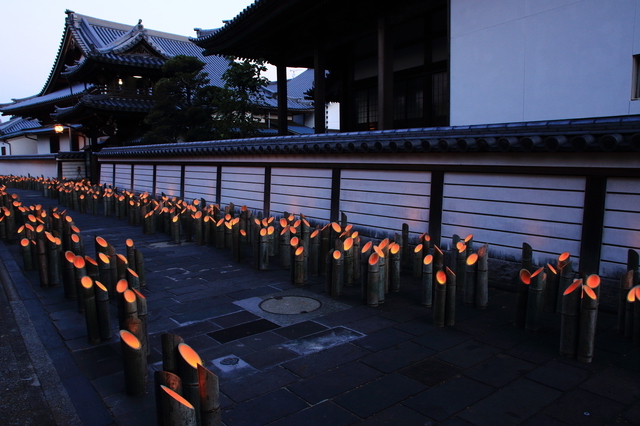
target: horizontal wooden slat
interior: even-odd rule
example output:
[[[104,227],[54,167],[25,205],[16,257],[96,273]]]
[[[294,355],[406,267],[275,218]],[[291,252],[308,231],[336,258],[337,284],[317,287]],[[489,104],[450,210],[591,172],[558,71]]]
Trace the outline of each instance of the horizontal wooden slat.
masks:
[[[607,192],[612,193],[619,193],[640,194],[640,179],[626,178],[609,178],[607,181]]]
[[[582,192],[585,188],[585,181],[583,177],[555,176],[509,175],[505,174],[497,175],[489,173],[446,173],[444,180],[445,185],[454,184],[479,186],[488,187],[501,187],[540,189],[575,191]]]
[[[533,204],[480,200],[473,200],[454,198],[445,198],[443,201],[443,211],[461,211],[473,213],[480,215],[489,215],[497,218],[502,217],[516,217],[563,223],[582,223],[583,212],[582,208],[574,207],[567,207],[551,206],[547,205],[541,206]]]
[[[331,178],[332,173],[331,169],[297,168],[278,168],[274,167],[271,172],[272,174],[272,178],[285,176],[300,177],[323,178]]]
[[[504,201],[522,203],[546,205],[552,205],[574,207],[582,207],[584,200],[584,195],[582,192],[570,191],[552,191],[544,189],[514,188],[507,188],[505,187],[498,189],[490,187],[454,185],[445,185],[444,190],[444,198],[477,199],[483,200]]]

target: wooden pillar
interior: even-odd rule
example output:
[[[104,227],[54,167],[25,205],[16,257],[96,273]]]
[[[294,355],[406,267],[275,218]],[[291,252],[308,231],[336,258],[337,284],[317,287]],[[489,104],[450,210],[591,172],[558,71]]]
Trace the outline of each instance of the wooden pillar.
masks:
[[[286,65],[282,62],[277,65],[277,72],[278,94],[278,135],[283,136],[287,135],[288,131],[287,118],[287,103],[288,99],[287,92],[287,84]]]
[[[429,235],[431,239],[431,244],[437,246],[441,246],[442,211],[443,205],[444,179],[444,172],[440,171],[433,171],[431,175],[430,208],[429,213]]]
[[[378,130],[393,129],[393,49],[390,31],[392,30],[387,26],[387,18],[383,14],[378,21]]]
[[[598,274],[600,262],[606,197],[607,179],[605,176],[586,176],[584,208],[583,211],[583,221],[580,252],[580,262],[579,269],[587,274]]]
[[[316,134],[326,133],[326,121],[325,116],[326,112],[326,99],[325,76],[325,53],[321,49],[317,48],[314,55],[314,129]]]

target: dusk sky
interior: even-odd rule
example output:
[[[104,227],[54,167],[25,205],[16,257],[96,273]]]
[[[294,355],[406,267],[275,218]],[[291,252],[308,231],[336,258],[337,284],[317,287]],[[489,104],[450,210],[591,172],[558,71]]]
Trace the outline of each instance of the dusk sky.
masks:
[[[63,36],[65,20],[65,10],[69,9],[77,13],[133,26],[141,19],[146,28],[195,38],[194,28],[210,29],[222,26],[222,21],[232,19],[253,2],[253,0],[189,0],[185,1],[165,0],[144,1],[134,0],[46,0],[14,1],[2,0],[0,28],[2,59],[0,63],[0,103],[8,103],[13,98],[23,98],[38,94],[42,89],[52,68]],[[1,121],[7,121],[9,116],[0,116]],[[270,73],[266,73],[267,78],[276,79]]]

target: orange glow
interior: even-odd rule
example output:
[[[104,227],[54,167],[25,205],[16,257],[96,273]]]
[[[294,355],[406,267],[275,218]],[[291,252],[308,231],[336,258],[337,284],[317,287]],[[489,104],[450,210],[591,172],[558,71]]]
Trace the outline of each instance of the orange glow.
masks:
[[[104,238],[100,237],[96,237],[96,242],[99,246],[104,247],[106,248],[108,245],[107,241]]]
[[[75,234],[79,234],[80,232],[79,228],[77,226],[73,225],[72,225],[70,229],[71,229],[71,231]]]
[[[440,270],[436,273],[436,280],[438,284],[443,285],[446,283],[446,274],[444,271]]]
[[[191,366],[196,369],[198,365],[203,365],[202,361],[198,354],[188,345],[184,343],[180,343],[178,346],[178,350],[183,359]]]
[[[353,242],[354,244],[353,238],[350,237],[346,239],[343,246],[344,251],[348,251],[349,250],[353,247]]]
[[[36,232],[39,233],[43,232],[45,228],[44,225],[40,224],[36,227]]]
[[[104,292],[107,292],[108,290],[103,284],[98,281],[95,281],[94,283],[98,289]]]
[[[75,257],[76,257],[74,252],[70,251],[66,251],[65,254],[65,259],[70,263],[74,263]]]
[[[532,278],[543,272],[543,269],[545,268],[540,268],[533,273],[531,275]]]
[[[583,291],[587,296],[593,300],[597,300],[597,296],[593,290],[593,289],[588,286],[583,286]]]
[[[89,289],[90,289],[93,284],[93,280],[88,276],[83,276],[81,279],[81,284],[84,288]]]
[[[292,234],[296,234],[297,232],[297,231],[295,227],[289,227],[289,232]]]
[[[263,218],[262,223],[261,221],[262,226],[267,227],[269,224],[269,218]]]
[[[466,251],[466,245],[462,242],[458,242],[456,246],[457,249],[459,253]]]
[[[135,303],[136,299],[136,295],[135,294],[131,289],[128,289],[124,291],[124,298],[126,302],[131,303]]]
[[[569,252],[565,252],[561,254],[558,259],[560,262],[564,262],[565,261],[570,257],[570,253]]]
[[[634,287],[629,290],[629,291],[626,298],[627,302],[635,303],[633,302],[635,302],[637,298],[636,296],[640,297],[640,295],[636,295],[636,287]]]
[[[390,239],[386,238],[379,244],[379,247],[380,249],[384,249],[389,244],[389,240]]]
[[[420,253],[423,249],[423,244],[418,244],[414,249],[414,253]]]
[[[81,269],[85,267],[85,261],[83,257],[81,256],[75,256],[74,261],[74,267]]]
[[[351,233],[351,237],[354,239],[358,238],[359,234],[357,231],[355,231]]]
[[[319,235],[320,231],[318,229],[314,230],[310,235],[310,238],[315,238]]]
[[[379,256],[377,253],[373,253],[369,258],[368,263],[369,261],[369,265],[374,265],[378,262],[379,258]]]
[[[290,244],[292,246],[298,246],[299,244],[299,238],[297,237],[293,237],[292,239],[291,237]]]
[[[259,232],[260,232],[260,236],[266,236],[267,234],[267,229],[265,228],[261,228]]]
[[[287,225],[283,227],[280,233],[280,235],[285,235],[289,230],[289,226]]]
[[[469,234],[464,240],[465,243],[467,243],[473,238],[473,234]]]
[[[471,266],[475,264],[476,263],[478,259],[478,255],[475,253],[474,253],[470,255],[466,260],[467,265]]]
[[[119,293],[124,293],[128,288],[128,281],[125,279],[121,279],[117,282],[116,287],[116,292]]]
[[[383,258],[385,257],[384,253],[380,247],[378,246],[374,246],[373,249],[376,254],[381,258]]]
[[[338,223],[334,222],[330,224],[334,232],[339,233],[341,232],[341,227]]]
[[[270,235],[274,234],[275,230],[274,226],[270,225],[267,229],[267,233]]]
[[[232,216],[230,214],[226,214],[224,217],[225,220],[227,221],[231,220]]]
[[[77,243],[81,242],[80,241],[80,237],[76,234],[72,234],[71,237],[72,242]]]
[[[224,223],[226,228],[230,230],[232,229],[233,225],[231,222],[226,222]]]
[[[363,253],[368,252],[371,248],[373,244],[372,241],[369,241],[362,247],[361,252]]]
[[[85,258],[84,258],[86,263],[89,264],[94,265],[92,266],[97,266],[97,262],[92,258],[89,256],[85,256]]]
[[[179,221],[179,216],[177,215],[172,218],[172,222],[176,223],[177,222]]]
[[[567,295],[574,291],[574,290],[582,285],[582,279],[576,279],[563,293],[563,295]]]
[[[103,253],[99,253],[98,257],[101,262],[105,264],[109,264],[110,262],[110,260],[108,256]]]
[[[436,251],[441,254],[443,254],[441,250],[438,246],[434,246],[434,251]]]
[[[304,251],[304,247],[302,246],[298,247],[295,251],[295,255],[297,256],[302,255]]]
[[[138,278],[138,274],[135,271],[130,268],[127,268],[127,273],[128,273],[134,277]]]
[[[556,274],[557,274],[557,273],[556,269],[552,266],[553,265],[547,264],[547,268],[549,269],[551,273]]]
[[[293,225],[293,226],[297,228],[298,226],[299,228],[301,224],[301,220],[299,219],[295,221]]]
[[[193,409],[194,409],[193,405],[190,403],[183,397],[174,391],[164,385],[161,385],[161,389],[165,391],[167,394],[180,403],[188,408]]]
[[[400,245],[396,243],[392,243],[390,247],[390,252],[393,254],[395,254],[399,252],[401,248],[401,246]]]
[[[126,265],[128,264],[128,260],[125,256],[121,254],[117,254],[117,256],[118,260]]]
[[[223,218],[221,218],[216,224],[217,227],[221,226],[224,223],[225,219]]]
[[[599,276],[594,274],[587,277],[586,285],[590,288],[593,289],[597,288],[600,284],[601,281]]]
[[[128,346],[134,349],[140,349],[141,347],[141,343],[137,338],[137,337],[130,332],[126,330],[120,330],[120,336],[121,340],[125,342]]]
[[[334,250],[333,254],[333,258],[336,260],[339,260],[342,256],[342,252],[339,250]]]
[[[247,232],[243,229],[240,230],[240,235],[242,236],[246,236],[247,234]]]
[[[424,265],[428,265],[432,263],[433,259],[433,257],[432,255],[428,255],[424,257],[423,262]]]
[[[200,219],[202,216],[202,211],[198,211],[192,216],[196,219]]]
[[[531,273],[527,270],[526,269],[522,269],[519,274],[521,282],[528,285],[530,284]]]
[[[29,239],[25,238],[23,238],[20,243],[22,247],[26,247],[29,246],[30,243]]]

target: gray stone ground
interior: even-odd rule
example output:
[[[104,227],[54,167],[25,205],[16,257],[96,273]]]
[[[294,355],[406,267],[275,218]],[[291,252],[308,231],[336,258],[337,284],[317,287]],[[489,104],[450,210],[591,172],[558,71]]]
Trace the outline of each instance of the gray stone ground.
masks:
[[[361,303],[358,289],[348,287],[339,299],[330,298],[324,290],[324,277],[311,277],[303,289],[291,285],[288,271],[281,269],[274,258],[269,271],[253,270],[249,252],[241,263],[233,263],[228,252],[191,243],[171,244],[165,234],[142,235],[142,229],[110,217],[68,212],[81,231],[88,254],[94,256],[93,240],[100,235],[123,254],[125,238],[132,238],[145,257],[147,286],[143,291],[149,306],[150,356],[148,393],[136,397],[126,396],[120,348],[117,337],[94,346],[87,342],[85,322],[75,300],[65,299],[61,288],[40,288],[36,271],[22,271],[17,241],[0,244],[0,276],[4,292],[0,292],[0,347],[2,424],[156,425],[154,394],[151,381],[153,371],[161,368],[160,335],[165,332],[177,333],[198,352],[206,366],[220,377],[222,420],[226,425],[405,425],[456,424],[497,425],[528,424],[563,425],[640,424],[640,349],[615,331],[616,317],[612,312],[600,311],[594,361],[588,365],[558,354],[559,318],[554,314],[543,314],[543,330],[531,334],[513,326],[514,293],[492,288],[488,308],[483,311],[457,303],[455,327],[434,328],[431,308],[421,307],[418,282],[404,274],[400,292],[387,294],[385,303],[374,309]],[[47,199],[32,191],[8,190],[19,195],[25,204],[55,205],[55,201]],[[295,300],[289,310],[308,311],[296,314],[278,313],[282,303]]]

